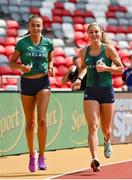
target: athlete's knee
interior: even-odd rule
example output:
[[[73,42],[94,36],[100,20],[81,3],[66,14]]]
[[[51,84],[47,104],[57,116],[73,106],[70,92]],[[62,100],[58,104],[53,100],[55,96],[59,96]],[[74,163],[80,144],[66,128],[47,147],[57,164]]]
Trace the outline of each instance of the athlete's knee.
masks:
[[[97,132],[99,127],[100,126],[96,123],[89,125],[88,130],[89,128],[89,133]]]
[[[107,129],[109,128],[105,128],[102,130],[105,137],[110,137],[111,132],[111,128]]]
[[[42,117],[38,119],[38,126],[41,127],[46,127],[46,118],[44,117]]]
[[[26,123],[26,129],[28,130],[30,130],[34,129],[35,125],[35,122],[34,121]]]

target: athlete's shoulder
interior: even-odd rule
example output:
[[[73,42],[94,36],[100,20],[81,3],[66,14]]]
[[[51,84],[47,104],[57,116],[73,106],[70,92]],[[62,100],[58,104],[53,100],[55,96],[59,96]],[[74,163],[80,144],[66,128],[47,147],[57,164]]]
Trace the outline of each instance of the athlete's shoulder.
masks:
[[[18,37],[17,40],[17,42],[23,42],[27,41],[27,40],[29,37],[29,35],[25,35],[27,36]]]
[[[103,43],[102,45],[106,48],[104,49],[111,50],[115,49],[114,44],[110,43],[111,44],[107,44]]]
[[[48,44],[53,44],[53,41],[50,39],[46,37],[42,37],[42,42]]]
[[[18,37],[17,42],[17,46],[23,46],[24,43],[24,46],[26,42],[27,43],[29,37],[27,36],[23,36],[25,37]]]
[[[86,53],[88,47],[86,47],[80,50],[80,55],[84,56]]]

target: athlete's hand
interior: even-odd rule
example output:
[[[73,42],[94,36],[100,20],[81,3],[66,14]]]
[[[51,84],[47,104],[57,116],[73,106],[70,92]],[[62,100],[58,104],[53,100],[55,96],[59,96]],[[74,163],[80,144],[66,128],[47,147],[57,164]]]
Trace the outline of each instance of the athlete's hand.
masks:
[[[32,67],[30,65],[26,65],[22,64],[20,69],[22,69],[20,70],[24,73],[30,72]]]
[[[104,64],[102,65],[96,65],[96,68],[97,72],[102,72],[106,71],[106,65]]]
[[[52,67],[49,67],[48,70],[48,75],[52,77],[54,76],[54,71]]]
[[[81,86],[81,81],[82,80],[78,79],[72,84],[72,90],[79,90]]]

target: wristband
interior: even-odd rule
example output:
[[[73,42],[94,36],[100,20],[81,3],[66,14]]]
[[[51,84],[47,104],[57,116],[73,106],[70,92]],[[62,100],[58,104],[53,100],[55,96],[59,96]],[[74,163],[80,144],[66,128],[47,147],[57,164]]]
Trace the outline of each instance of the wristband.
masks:
[[[81,82],[82,80],[82,78],[78,77],[76,78],[79,79]]]

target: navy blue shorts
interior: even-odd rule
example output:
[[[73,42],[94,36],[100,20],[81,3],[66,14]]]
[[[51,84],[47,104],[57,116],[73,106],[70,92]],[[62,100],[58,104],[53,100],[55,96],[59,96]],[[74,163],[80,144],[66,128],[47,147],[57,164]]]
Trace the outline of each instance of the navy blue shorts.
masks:
[[[114,91],[112,87],[86,87],[84,94],[84,100],[94,100],[98,101],[101,105],[101,103],[114,103],[115,101],[114,95]]]
[[[23,77],[21,77],[21,94],[24,95],[31,96],[35,96],[40,90],[45,89],[50,89],[50,83],[48,75],[45,75],[45,76],[35,79],[30,79]]]

